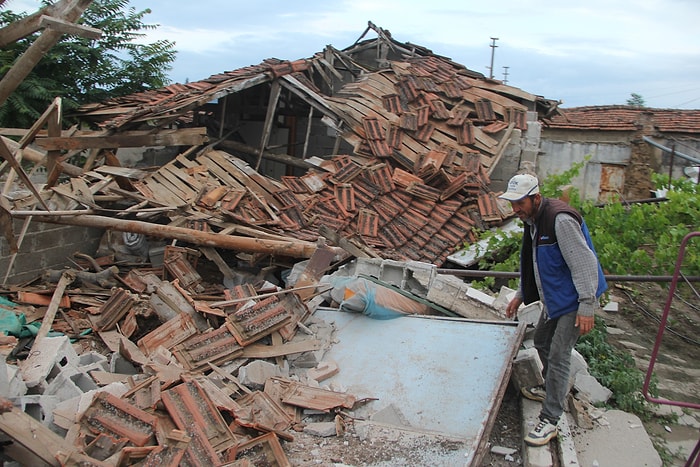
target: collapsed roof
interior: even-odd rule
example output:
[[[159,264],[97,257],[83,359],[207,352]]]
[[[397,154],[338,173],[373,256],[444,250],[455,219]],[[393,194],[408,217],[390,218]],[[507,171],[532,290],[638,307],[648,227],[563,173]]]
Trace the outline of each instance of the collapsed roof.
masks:
[[[66,211],[68,215],[37,216],[38,220],[143,232],[151,235],[177,238],[175,231],[195,242],[212,242],[213,246],[307,258],[313,249],[250,248],[247,242],[219,242],[215,237],[234,232],[259,239],[294,240],[295,245],[314,242],[321,234],[351,249],[354,255],[420,261],[441,265],[455,249],[474,240],[473,228],[488,228],[507,217],[490,188],[490,176],[517,131],[526,129],[529,111],[539,119],[555,115],[558,103],[487,78],[425,48],[394,40],[389,32],[370,23],[366,31],[375,30],[378,38],[359,41],[342,51],[330,46],[312,57],[291,62],[274,59],[204,79],[82,106],[74,115],[101,128],[97,131],[65,130],[59,136],[37,132],[33,147],[45,150],[52,175],[40,195],[39,210]],[[158,168],[123,168],[113,152],[128,147],[160,145],[175,149],[170,161]],[[19,217],[37,203],[37,194],[15,195],[10,212]],[[88,150],[83,167],[72,167],[66,158]],[[60,171],[73,177],[64,183],[55,182]],[[140,220],[159,224],[157,229],[141,226]],[[44,158],[40,150],[36,162]]]

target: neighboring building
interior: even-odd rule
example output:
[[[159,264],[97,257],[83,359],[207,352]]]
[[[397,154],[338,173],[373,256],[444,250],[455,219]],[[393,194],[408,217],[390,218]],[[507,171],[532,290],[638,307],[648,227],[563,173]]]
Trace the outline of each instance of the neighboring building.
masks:
[[[559,114],[544,122],[541,135],[540,152],[537,158],[537,172],[542,177],[563,172],[576,163],[590,156],[585,168],[573,182],[584,198],[603,201],[614,195],[628,201],[651,198],[651,173],[669,174],[674,178],[682,177],[692,167],[700,165],[700,110],[655,109],[626,106],[592,106],[565,109],[559,108]]]

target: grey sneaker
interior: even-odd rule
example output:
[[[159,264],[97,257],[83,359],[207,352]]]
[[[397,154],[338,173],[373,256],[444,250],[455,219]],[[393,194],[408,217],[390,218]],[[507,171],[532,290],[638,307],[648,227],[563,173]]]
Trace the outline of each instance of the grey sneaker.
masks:
[[[558,435],[557,426],[546,420],[539,420],[539,421],[535,428],[527,434],[524,440],[527,445],[534,446],[541,446],[545,445]]]
[[[536,386],[532,387],[525,387],[521,388],[522,395],[528,399],[535,401],[542,402],[544,401],[546,393],[543,386]]]

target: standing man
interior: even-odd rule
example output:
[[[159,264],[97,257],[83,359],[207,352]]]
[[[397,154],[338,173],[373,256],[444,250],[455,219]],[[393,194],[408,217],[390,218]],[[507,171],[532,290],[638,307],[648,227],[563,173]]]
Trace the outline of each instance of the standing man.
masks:
[[[543,311],[535,329],[534,343],[543,366],[544,387],[523,388],[522,392],[525,397],[543,402],[537,426],[524,438],[526,443],[533,446],[542,446],[557,436],[557,424],[562,413],[569,388],[569,376],[572,351],[579,336],[587,333],[593,328],[595,310],[599,308],[598,298],[608,288],[583,218],[577,211],[561,200],[545,198],[540,194],[538,180],[534,175],[520,174],[511,178],[506,191],[499,198],[510,201],[513,211],[524,223],[520,270],[520,285],[515,297],[506,306],[506,317],[513,317],[522,303],[528,304],[540,300],[543,305]]]

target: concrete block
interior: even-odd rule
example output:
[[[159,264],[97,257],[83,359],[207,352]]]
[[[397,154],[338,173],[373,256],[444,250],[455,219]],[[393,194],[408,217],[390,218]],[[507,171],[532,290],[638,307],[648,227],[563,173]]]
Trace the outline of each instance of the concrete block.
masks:
[[[239,369],[238,378],[241,383],[249,387],[261,390],[263,389],[266,381],[272,377],[288,377],[288,371],[286,375],[280,367],[271,363],[261,360],[256,360]]]
[[[394,404],[390,404],[370,415],[370,421],[377,422],[397,426],[410,427],[410,423],[398,407]]]
[[[574,397],[573,395],[569,394],[568,397],[568,403],[569,413],[577,427],[585,429],[593,429],[594,425],[588,411],[589,404]]]
[[[76,397],[91,390],[97,390],[98,386],[87,372],[81,371],[74,367],[67,367],[49,384],[44,392],[45,395],[55,395],[62,401]]]
[[[433,264],[415,261],[410,261],[406,263],[407,265],[407,273],[405,279],[405,285],[401,288],[421,297],[426,297],[428,291],[437,273],[437,267]]]
[[[354,269],[350,275],[366,275],[378,278],[380,274],[382,263],[382,259],[378,258],[358,258],[354,263]]]
[[[574,466],[579,465],[578,460],[576,447],[574,442],[574,438],[571,431],[566,414],[563,414],[560,418],[558,425],[558,442],[557,444],[559,461],[561,466]]]
[[[504,456],[512,456],[517,453],[517,449],[504,447],[502,446],[492,446],[490,450],[491,453],[494,454]]]
[[[525,306],[521,306],[517,313],[518,321],[526,323],[527,325],[536,326],[538,322],[543,309],[541,302],[537,301]]]
[[[303,431],[308,434],[321,437],[327,437],[336,436],[337,432],[335,422],[316,422],[312,423],[305,424]]]
[[[609,421],[605,427],[591,430],[579,430],[574,440],[577,450],[577,457],[580,466],[589,466],[597,464],[601,466],[635,466],[658,467],[664,465],[641,421],[636,415],[617,410],[610,410],[605,413],[605,418]]]
[[[435,303],[451,310],[455,307],[457,302],[462,300],[458,297],[465,297],[468,286],[463,280],[455,276],[440,274],[435,277],[428,292],[427,298]]]
[[[10,395],[9,386],[9,371],[7,367],[6,361],[4,356],[0,356],[0,394]]]
[[[612,395],[612,391],[599,383],[596,378],[588,374],[578,373],[575,381],[574,388],[590,402],[593,404],[606,402]]]
[[[287,360],[296,368],[303,368],[310,369],[314,368],[318,366],[322,360],[325,353],[325,349],[321,349],[321,350],[305,352],[295,355],[291,355],[287,356]]]
[[[95,395],[99,392],[107,392],[117,397],[121,397],[124,394],[129,391],[130,387],[123,383],[111,383],[97,390],[92,390],[82,393],[78,396],[58,402],[53,411],[53,422],[50,428],[55,432],[59,434],[65,435],[65,431],[69,430],[80,418],[83,414],[91,405]]]
[[[524,339],[522,343],[522,347],[526,349],[530,348],[534,348],[534,340],[531,338],[527,338],[529,339]]]
[[[385,260],[381,262],[379,279],[383,282],[402,288],[405,278],[406,263],[402,262],[390,260]]]
[[[466,293],[467,297],[471,298],[480,302],[488,306],[493,308],[493,304],[496,299],[492,296],[483,292],[476,288],[468,287]]]
[[[55,337],[46,337],[35,343],[29,356],[20,367],[22,372],[22,376],[28,388],[32,388],[44,383],[50,383],[65,368],[69,366],[75,366],[78,360],[78,356],[71,344],[68,336],[59,336]]]
[[[519,351],[514,361],[511,376],[516,387],[518,388],[538,386],[544,384],[544,380],[542,374],[543,367],[535,348],[524,349]]]
[[[27,392],[27,386],[23,380],[22,375],[18,366],[9,364],[5,364],[7,372],[7,380],[8,384],[7,388],[7,392],[0,392],[0,394],[5,394],[9,397],[19,397],[25,395]]]
[[[109,362],[107,357],[97,352],[92,351],[87,353],[86,353],[79,356],[77,364],[77,368],[84,372],[92,371],[98,369],[102,371],[109,371]]]
[[[59,400],[56,396],[38,395],[26,395],[21,397],[11,399],[14,405],[41,423],[46,426],[50,426],[53,419],[53,412]]]
[[[588,374],[588,365],[586,361],[582,355],[575,349],[573,349],[572,352],[570,368],[569,379],[569,388],[571,389],[574,385],[577,374]]]
[[[515,297],[516,291],[506,286],[502,286],[492,305],[492,306],[500,315],[505,316],[505,310],[509,302]]]
[[[115,352],[110,355],[109,362],[109,368],[107,371],[114,373],[122,374],[135,375],[140,373],[139,369],[133,364],[119,353]]]

